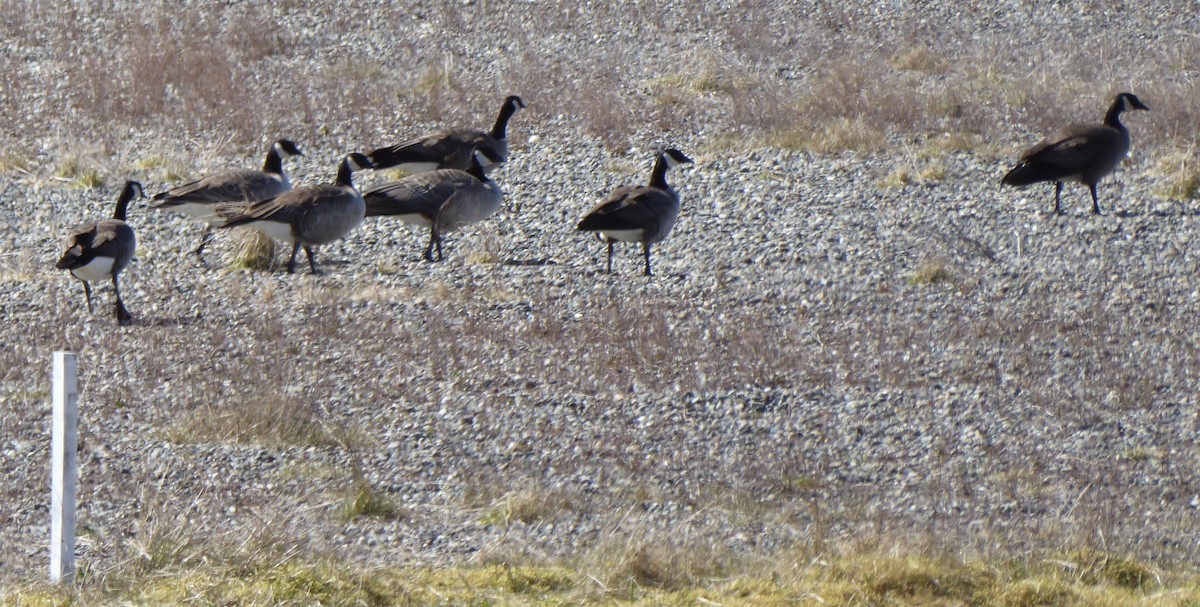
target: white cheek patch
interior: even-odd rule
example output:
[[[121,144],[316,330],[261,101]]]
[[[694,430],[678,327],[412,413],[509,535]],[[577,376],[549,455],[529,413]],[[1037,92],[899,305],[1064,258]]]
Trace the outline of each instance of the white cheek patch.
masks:
[[[678,159],[671,154],[664,154],[667,164],[668,168],[674,168],[684,163],[679,161]]]

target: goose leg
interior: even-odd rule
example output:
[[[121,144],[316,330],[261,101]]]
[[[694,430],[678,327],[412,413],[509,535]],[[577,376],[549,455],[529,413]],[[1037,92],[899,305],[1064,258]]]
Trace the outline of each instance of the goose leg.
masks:
[[[81,280],[85,290],[85,294],[89,312],[89,314],[93,313],[91,291],[89,283],[86,281]]]
[[[294,243],[294,244],[290,259],[288,265],[288,270],[287,270],[289,274],[294,273],[294,268],[296,259],[301,243],[298,241]]]
[[[612,274],[612,262],[614,246],[614,240],[609,239],[607,243],[607,267],[606,274]]]
[[[424,257],[429,263],[434,261],[433,253],[435,246],[439,240],[439,237],[435,226],[431,226],[430,238],[428,246],[424,253]]]
[[[1064,184],[1060,181],[1055,181],[1055,213],[1061,215],[1060,200],[1061,192]]]
[[[310,267],[311,274],[321,274],[317,269],[315,262],[315,257],[314,253],[312,249],[309,245],[304,245],[304,249],[307,255]]]
[[[202,259],[202,253],[204,249],[213,239],[213,231],[211,225],[206,224],[204,233],[203,233],[201,242],[194,252],[197,256]]]
[[[1102,215],[1102,214],[1098,205],[1098,199],[1096,185],[1091,183],[1090,189],[1093,205],[1093,210],[1094,214],[1098,215]]]
[[[119,290],[118,278],[115,274],[112,279],[113,281],[115,297],[115,315],[119,325],[125,326],[131,324],[133,320],[132,316],[125,306],[121,297]]]
[[[437,255],[436,261],[441,261],[444,259],[442,249],[442,237],[440,236],[440,232],[436,224],[431,227],[430,242],[425,254],[425,259],[430,262],[434,262],[433,252],[436,247]]]
[[[647,242],[643,244],[645,263],[645,267],[644,276],[651,276],[650,252],[651,248],[651,244]]]

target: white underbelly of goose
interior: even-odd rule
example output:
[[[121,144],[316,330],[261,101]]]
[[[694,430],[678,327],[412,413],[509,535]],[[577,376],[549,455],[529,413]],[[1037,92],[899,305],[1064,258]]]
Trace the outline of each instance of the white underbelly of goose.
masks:
[[[96,257],[92,261],[85,265],[71,270],[72,274],[79,279],[87,281],[97,281],[106,280],[112,277],[112,271],[115,260],[110,257]]]
[[[411,162],[398,165],[396,168],[406,171],[411,174],[430,172],[439,169],[439,163],[433,162]]]
[[[391,216],[407,224],[425,227],[430,227],[432,223],[431,219],[426,215],[419,213],[410,213],[412,214],[395,215]]]
[[[621,230],[601,231],[600,234],[604,239],[621,241],[626,242],[641,242],[645,234],[645,230],[641,229],[633,229],[631,230]]]
[[[254,229],[271,238],[286,242],[294,242],[295,238],[291,223],[263,220],[249,223],[245,225]]]
[[[194,219],[206,222],[215,227],[224,222],[224,218],[220,217],[216,211],[216,205],[203,203],[185,203],[169,209],[185,214]]]

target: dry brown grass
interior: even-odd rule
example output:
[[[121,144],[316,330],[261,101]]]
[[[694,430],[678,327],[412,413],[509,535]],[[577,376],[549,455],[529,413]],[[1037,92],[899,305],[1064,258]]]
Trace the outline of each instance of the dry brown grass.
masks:
[[[641,63],[619,34],[598,40],[569,62],[546,50],[546,39],[604,28],[606,23],[637,23],[644,36],[664,33],[657,19],[635,21],[645,8],[637,4],[569,11],[553,6],[523,7],[541,27],[534,32],[487,18],[488,13],[509,8],[487,4],[458,12],[444,9],[426,15],[433,25],[474,37],[485,24],[509,42],[496,73],[474,73],[456,52],[427,57],[403,37],[395,38],[387,61],[336,52],[314,58],[312,42],[284,25],[283,16],[306,8],[282,3],[253,13],[241,6],[166,8],[99,14],[127,25],[100,39],[83,36],[72,17],[96,11],[78,6],[62,15],[18,9],[28,3],[12,0],[13,13],[0,28],[47,53],[64,74],[61,87],[39,92],[23,64],[11,57],[0,58],[0,106],[18,110],[18,99],[47,96],[55,102],[35,105],[32,122],[57,126],[64,107],[73,113],[66,139],[85,131],[117,141],[131,127],[163,133],[224,134],[240,148],[255,144],[267,133],[286,133],[298,138],[331,138],[341,146],[360,148],[397,140],[418,124],[489,124],[503,95],[519,92],[530,103],[529,124],[562,112],[613,149],[625,149],[645,137],[704,127],[729,145],[776,145],[824,153],[891,150],[898,141],[953,139],[955,150],[1000,144],[1019,150],[1033,136],[1070,121],[1099,119],[1111,93],[1130,88],[1149,102],[1154,111],[1132,126],[1140,148],[1165,151],[1187,145],[1200,128],[1200,117],[1191,108],[1199,85],[1185,75],[1200,55],[1195,38],[1171,35],[1149,48],[1099,37],[1065,49],[1012,36],[974,34],[970,45],[961,45],[962,23],[935,29],[913,15],[882,30],[862,13],[867,7],[819,5],[801,19],[770,4],[753,0],[737,3],[737,20],[718,7],[700,7],[689,18],[689,27],[710,32],[716,40],[697,47],[663,49],[652,70],[625,69]],[[330,38],[355,26],[345,14],[322,15]],[[0,127],[7,151],[21,152],[20,133]],[[379,19],[405,20],[404,8],[382,9]]]

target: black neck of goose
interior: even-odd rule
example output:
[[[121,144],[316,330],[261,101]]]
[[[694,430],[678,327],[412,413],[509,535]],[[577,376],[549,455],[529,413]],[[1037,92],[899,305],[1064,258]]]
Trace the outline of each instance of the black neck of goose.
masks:
[[[349,159],[344,159],[339,166],[338,172],[335,180],[335,184],[341,186],[353,186],[352,181],[352,176],[353,170],[351,167]]]
[[[1120,115],[1124,109],[1124,99],[1119,97],[1118,97],[1110,107],[1107,112],[1104,119],[1103,124],[1112,127],[1120,129],[1122,125],[1119,120]]]
[[[510,119],[517,109],[515,103],[511,102],[506,102],[502,108],[489,136],[498,141],[506,139],[506,128]]]
[[[649,186],[661,189],[668,189],[669,187],[665,179],[668,167],[665,157],[660,153],[656,159],[649,182]]]
[[[277,148],[274,144],[267,153],[262,169],[264,173],[281,175],[283,171],[281,156]]]
[[[122,191],[118,198],[113,218],[121,221],[125,221],[129,203],[132,201],[136,194],[136,190],[131,186],[126,186]]]

